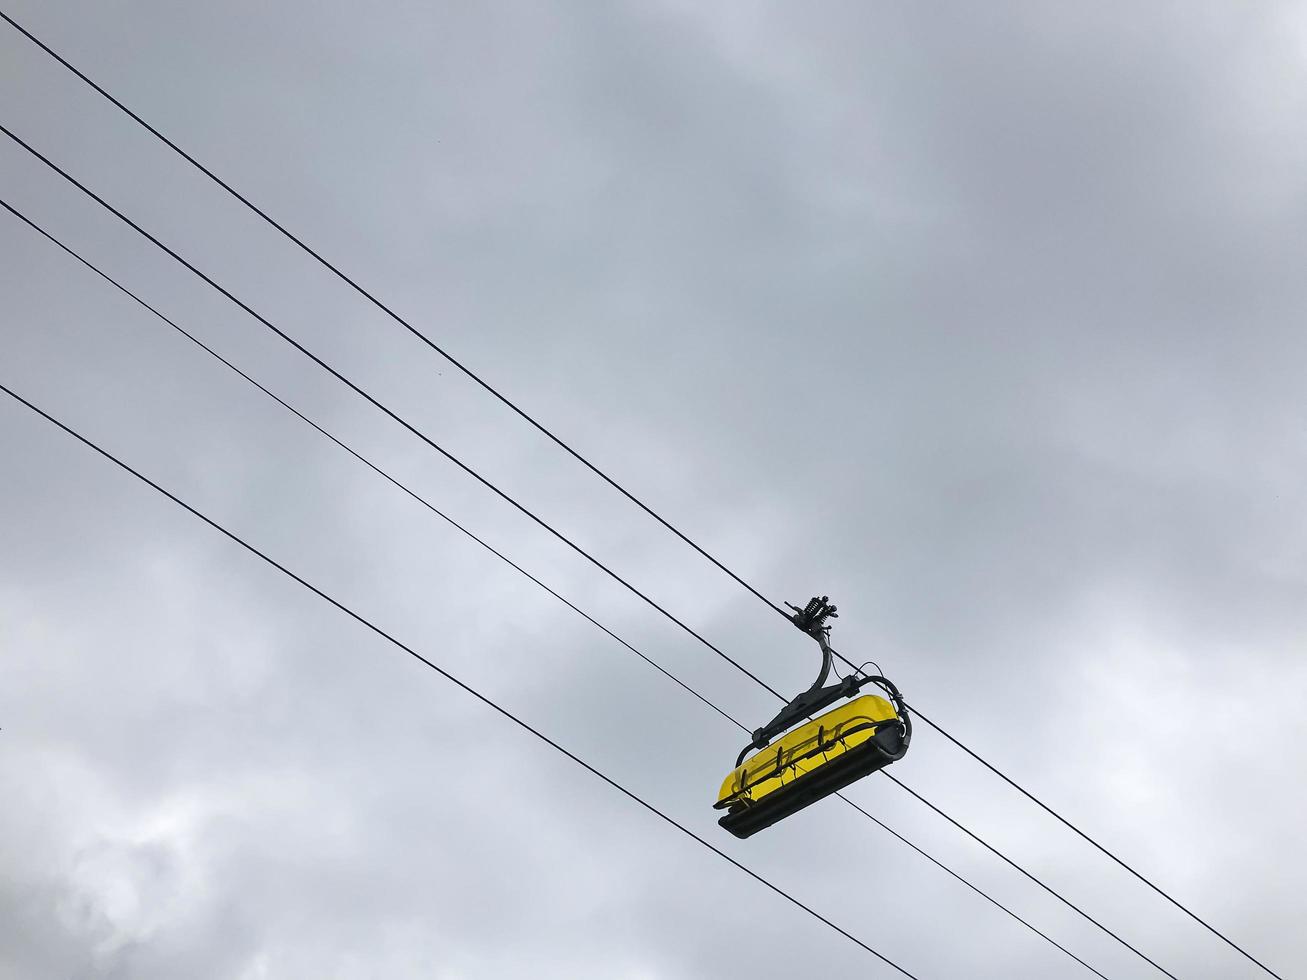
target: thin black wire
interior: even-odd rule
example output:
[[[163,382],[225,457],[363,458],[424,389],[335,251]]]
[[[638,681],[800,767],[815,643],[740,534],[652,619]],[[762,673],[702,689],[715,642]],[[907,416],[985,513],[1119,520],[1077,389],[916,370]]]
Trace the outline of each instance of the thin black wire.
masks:
[[[1,9],[0,16],[11,26],[108,101],[352,288],[576,459],[774,611],[788,620],[789,614],[623,487],[526,412],[417,329],[229,184],[60,55]],[[1277,980],[1283,978],[1107,848],[923,715],[922,720],[998,776],[1211,933]]]
[[[782,701],[788,700],[775,689],[638,588],[443,447],[426,434],[270,321],[149,232],[0,123],[0,131],[10,139],[207,284],[216,290],[276,335],[353,391],[541,527],[706,646],[724,660]]]
[[[278,336],[395,421],[399,423],[465,472],[599,568],[782,702],[787,703],[787,698],[658,603],[524,506],[445,449],[428,436],[291,337],[162,242],[0,123],[0,131],[101,206],[238,306]],[[840,659],[851,666],[851,662],[841,655]],[[1110,935],[1117,939],[1114,933],[1104,929]]]
[[[1281,976],[1216,929],[1111,851],[944,729],[909,702],[907,706],[916,718],[924,722],[950,742],[1012,787],[1166,900],[1268,974],[1278,980],[1285,980]],[[897,784],[970,836],[976,836],[896,779],[891,778]],[[837,651],[832,650],[836,657],[852,668],[852,663]],[[1009,859],[999,854],[1006,862],[1011,863]],[[1081,915],[1086,914],[1077,908]]]
[[[1133,876],[1241,954],[1276,980],[1284,980],[1278,974],[1210,925],[1103,845],[1060,814],[941,727],[913,706],[909,706],[915,716],[927,724],[953,744],[1038,806]]]
[[[609,485],[768,606],[788,620],[788,614],[715,557],[704,549],[518,405],[349,276],[216,174],[6,14],[0,10],[0,17],[199,171],[261,218],[273,228],[397,323]]]
[[[729,721],[739,725],[729,714],[564,597],[541,580],[397,479],[290,404],[215,350],[22,213],[0,197],[0,206],[115,288],[165,323],[288,411],[440,518],[517,571],[651,666]]]
[[[195,336],[4,200],[0,198],[0,205],[24,223],[106,282],[148,311],[287,410],[433,513],[520,573],[745,733],[750,735],[750,729],[719,706],[653,660],[481,538],[287,402]],[[836,795],[868,819],[1103,980],[1108,980],[1103,974],[1019,915],[892,828],[841,792]]]
[[[851,799],[841,793],[836,795],[909,847],[1019,922],[1101,979],[1108,980],[1103,974],[1019,915],[999,902],[977,886],[896,832]]]
[[[903,783],[886,770],[882,768],[881,773],[920,802],[1033,882],[1108,935],[1143,959],[1172,980],[1178,980],[1178,978],[1134,946],[1073,903],[1040,879],[1008,857],[948,814]]]
[[[0,390],[32,411],[150,487],[374,633],[408,654],[525,731],[559,752],[646,810],[708,849],[771,890],[840,934],[911,980],[919,980],[913,974],[786,891],[730,856],[696,833],[622,785],[507,709],[458,678],[394,636],[277,561],[112,454],[1,383]]]

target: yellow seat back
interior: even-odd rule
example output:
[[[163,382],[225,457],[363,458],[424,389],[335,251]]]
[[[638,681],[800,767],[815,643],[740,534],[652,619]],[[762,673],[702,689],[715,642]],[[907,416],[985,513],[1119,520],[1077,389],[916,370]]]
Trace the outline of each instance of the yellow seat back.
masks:
[[[726,777],[720,790],[716,809],[739,803],[752,803],[834,760],[844,753],[873,737],[877,726],[897,719],[897,714],[888,700],[876,695],[863,695],[800,726],[746,760]]]

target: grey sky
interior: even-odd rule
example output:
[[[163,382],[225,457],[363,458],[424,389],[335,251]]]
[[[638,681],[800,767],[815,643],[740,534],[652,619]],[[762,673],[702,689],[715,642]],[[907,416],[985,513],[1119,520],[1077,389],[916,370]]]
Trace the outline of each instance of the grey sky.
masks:
[[[1289,977],[1304,970],[1304,611],[1307,301],[1307,10],[1300,4],[960,5],[819,4],[312,4],[10,3],[4,9],[225,176],[777,600],[828,592],[841,607],[836,644],[853,658],[875,658],[913,700]],[[6,403],[0,422],[0,977],[630,977],[891,975],[851,944],[800,913],[38,420]],[[740,740],[722,720],[7,216],[0,220],[0,378],[289,564],[923,977],[1074,978],[1088,974],[835,800],[742,843],[718,830],[710,804]],[[0,33],[0,119],[778,687],[810,681],[812,646],[5,27]],[[330,379],[6,141],[0,148],[0,194],[750,725],[775,710],[762,692]],[[1256,977],[1257,970],[923,729],[897,773],[1186,979]],[[1157,975],[877,776],[850,795],[1116,979]]]

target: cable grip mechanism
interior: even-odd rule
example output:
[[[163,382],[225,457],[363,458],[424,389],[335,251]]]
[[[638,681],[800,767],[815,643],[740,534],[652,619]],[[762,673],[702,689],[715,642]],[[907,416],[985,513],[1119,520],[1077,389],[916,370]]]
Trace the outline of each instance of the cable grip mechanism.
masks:
[[[830,627],[825,623],[829,619],[838,618],[837,607],[829,602],[829,596],[814,597],[801,609],[796,605],[786,602],[785,605],[795,612],[789,619],[800,629],[815,638],[820,634],[828,634]]]

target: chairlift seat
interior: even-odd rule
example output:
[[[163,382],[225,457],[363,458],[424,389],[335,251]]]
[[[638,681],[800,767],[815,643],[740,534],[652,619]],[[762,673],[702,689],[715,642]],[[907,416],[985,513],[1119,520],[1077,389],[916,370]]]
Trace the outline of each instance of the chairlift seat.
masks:
[[[715,808],[727,810],[718,823],[738,838],[746,838],[901,758],[906,750],[905,727],[891,703],[878,695],[863,695],[797,727],[744,761],[724,779]]]

